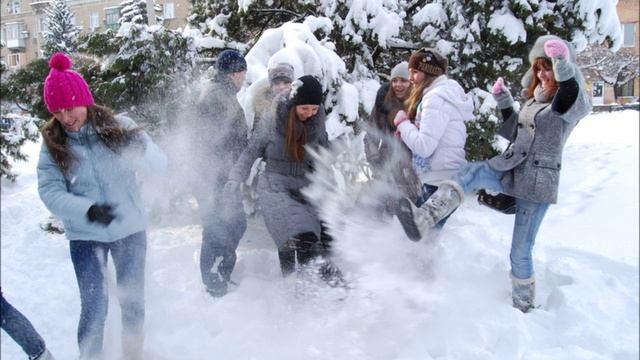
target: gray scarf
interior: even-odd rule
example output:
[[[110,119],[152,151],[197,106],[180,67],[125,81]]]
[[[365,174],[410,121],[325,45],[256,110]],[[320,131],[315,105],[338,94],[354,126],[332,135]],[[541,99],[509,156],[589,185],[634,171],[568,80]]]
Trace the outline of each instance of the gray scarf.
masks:
[[[553,96],[547,93],[541,86],[542,85],[537,85],[534,91],[534,98],[536,102],[543,103],[547,103],[551,101],[553,97]]]

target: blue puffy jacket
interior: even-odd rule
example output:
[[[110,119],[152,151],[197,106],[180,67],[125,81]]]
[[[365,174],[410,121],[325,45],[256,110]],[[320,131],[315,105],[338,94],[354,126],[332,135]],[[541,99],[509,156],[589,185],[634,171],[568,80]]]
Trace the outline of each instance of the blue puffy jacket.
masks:
[[[162,176],[167,164],[166,156],[144,131],[139,133],[144,145],[144,151],[139,147],[126,147],[116,154],[100,141],[94,128],[87,122],[78,132],[67,132],[67,142],[76,160],[70,169],[68,176],[64,175],[44,143],[41,148],[37,171],[39,195],[48,209],[63,221],[66,235],[69,240],[90,240],[104,242],[112,242],[146,229],[147,223],[146,216],[139,189],[137,175],[146,175]],[[114,205],[116,217],[107,227],[87,221],[87,210],[95,203],[108,203]],[[121,116],[115,118],[127,129],[133,128],[137,125],[131,119]]]

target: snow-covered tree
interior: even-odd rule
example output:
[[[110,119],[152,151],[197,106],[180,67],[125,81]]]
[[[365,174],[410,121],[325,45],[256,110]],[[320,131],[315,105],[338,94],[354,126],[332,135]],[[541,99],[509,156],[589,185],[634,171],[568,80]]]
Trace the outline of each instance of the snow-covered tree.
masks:
[[[80,33],[80,27],[74,24],[74,14],[65,0],[53,0],[50,6],[45,10],[46,16],[46,30],[43,34],[44,38],[43,54],[47,59],[54,53],[59,51],[67,53],[71,53],[75,51],[78,34]]]
[[[635,53],[633,48],[622,48],[615,52],[603,45],[591,45],[578,55],[578,63],[587,79],[596,80],[602,80],[606,83],[614,87],[622,86],[640,75],[639,60],[639,56]]]
[[[123,22],[117,34],[110,32],[99,34],[92,34],[86,37],[81,45],[80,50],[94,57],[94,61],[89,61],[78,68],[89,81],[93,92],[98,101],[119,111],[126,111],[138,121],[146,126],[148,131],[154,133],[164,131],[168,122],[177,118],[172,112],[178,109],[179,96],[188,83],[196,52],[192,39],[184,36],[180,33],[158,25],[150,26]]]
[[[149,23],[148,19],[147,0],[123,0],[120,4],[121,8],[122,7],[120,12],[121,16],[119,20],[120,24],[130,23],[142,25],[148,25]]]
[[[2,130],[0,133],[0,177],[4,177],[15,182],[17,175],[11,171],[13,161],[19,160],[23,161],[27,160],[27,155],[22,152],[21,148],[24,143],[28,141],[36,141],[39,135],[38,128],[43,123],[41,119],[26,116],[22,116],[11,113],[2,113]]]

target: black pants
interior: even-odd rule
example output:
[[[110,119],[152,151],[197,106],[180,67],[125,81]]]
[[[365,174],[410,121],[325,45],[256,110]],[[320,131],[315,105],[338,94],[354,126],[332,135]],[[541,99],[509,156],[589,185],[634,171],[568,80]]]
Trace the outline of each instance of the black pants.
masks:
[[[296,260],[299,266],[303,266],[307,264],[316,257],[328,258],[330,251],[330,244],[332,240],[331,236],[327,233],[326,229],[323,225],[321,232],[320,240],[313,232],[300,233],[286,242],[278,251],[281,269],[284,277],[294,272]]]

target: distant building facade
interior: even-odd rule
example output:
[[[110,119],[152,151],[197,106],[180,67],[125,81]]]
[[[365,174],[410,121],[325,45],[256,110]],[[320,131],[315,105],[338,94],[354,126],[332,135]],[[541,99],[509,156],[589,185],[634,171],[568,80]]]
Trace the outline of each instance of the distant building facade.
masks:
[[[42,56],[42,49],[44,42],[43,34],[45,30],[45,10],[49,5],[51,1],[9,0],[1,0],[2,6],[0,14],[2,48],[0,56],[9,69],[17,69]],[[74,14],[75,24],[81,27],[81,32],[101,32],[111,29],[117,30],[119,26],[118,21],[120,17],[120,0],[68,0],[69,7]],[[161,17],[163,26],[172,29],[183,27],[186,23],[190,5],[189,0],[150,0],[149,8],[149,22],[152,24],[156,23],[156,16]]]
[[[638,72],[638,64],[637,60],[640,53],[640,0],[618,0],[617,11],[621,25],[622,41],[622,47],[615,53],[616,61],[604,61],[596,57],[610,56],[610,52],[604,50],[604,46],[600,49],[596,49],[589,53],[583,53],[579,55],[579,61],[582,66],[589,63],[593,64],[600,62],[598,72],[587,66],[583,68],[589,90],[592,97],[592,101],[595,106],[602,105],[619,104],[623,105],[632,102],[637,102],[640,95],[640,77],[636,76],[632,79],[622,84],[612,85],[617,68],[633,57],[635,57],[635,65],[628,67],[633,68]],[[608,81],[605,81],[605,77],[609,77]]]

